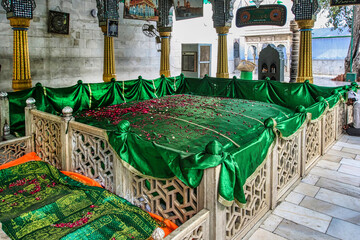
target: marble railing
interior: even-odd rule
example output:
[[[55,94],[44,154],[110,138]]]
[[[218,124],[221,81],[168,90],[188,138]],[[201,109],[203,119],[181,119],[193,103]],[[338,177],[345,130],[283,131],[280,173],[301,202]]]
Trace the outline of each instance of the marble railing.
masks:
[[[56,116],[36,110],[33,101],[28,101],[28,105],[25,109],[26,123],[27,144],[31,142],[31,146],[19,149],[13,147],[16,151],[25,152],[31,149],[40,155],[44,161],[64,170],[77,172],[96,180],[107,189],[123,197],[145,209],[167,218],[181,226],[165,239],[240,239],[283,197],[292,185],[296,182],[313,166],[316,161],[335,140],[340,137],[342,125],[347,121],[346,113],[350,112],[342,102],[328,111],[320,118],[315,121],[310,121],[300,130],[288,139],[277,138],[264,162],[246,182],[244,188],[247,204],[241,207],[234,203],[231,207],[226,207],[217,202],[218,194],[217,189],[221,165],[214,168],[206,169],[200,185],[193,189],[185,185],[177,178],[169,180],[157,180],[140,176],[131,172],[126,168],[108,143],[105,130],[76,122],[71,116],[71,109],[67,108],[63,109],[63,117]],[[13,144],[7,141],[0,144],[0,155],[4,146]]]

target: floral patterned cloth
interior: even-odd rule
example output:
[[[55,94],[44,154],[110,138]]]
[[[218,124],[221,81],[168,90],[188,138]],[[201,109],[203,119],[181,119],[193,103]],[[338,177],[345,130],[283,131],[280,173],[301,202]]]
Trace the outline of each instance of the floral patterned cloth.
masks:
[[[149,239],[155,228],[159,226],[146,212],[102,188],[87,186],[72,179],[45,162],[37,161],[31,161],[23,164],[0,170],[0,219],[3,229],[11,239],[77,239],[98,239]]]

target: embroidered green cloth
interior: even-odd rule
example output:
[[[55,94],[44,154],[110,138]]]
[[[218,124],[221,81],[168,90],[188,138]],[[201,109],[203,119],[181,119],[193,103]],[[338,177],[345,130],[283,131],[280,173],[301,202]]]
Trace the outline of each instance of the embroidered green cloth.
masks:
[[[28,240],[51,239],[75,240],[86,239],[106,240],[113,239],[148,239],[158,225],[146,212],[102,188],[86,186],[64,175],[47,163],[39,161],[32,161],[0,171],[0,219],[4,231],[11,239],[24,239]]]
[[[219,195],[221,196],[221,204],[230,205],[234,199],[239,203],[246,203],[244,192],[242,188],[247,179],[263,161],[275,137],[272,123],[287,121],[290,129],[294,132],[306,121],[306,113],[296,113],[290,109],[273,104],[255,101],[230,98],[184,95],[172,95],[155,99],[140,101],[134,101],[97,110],[91,110],[80,113],[74,117],[78,121],[108,130],[108,139],[113,148],[122,160],[126,162],[131,169],[139,174],[164,179],[168,179],[175,176],[191,187],[197,187],[200,183],[205,169],[222,164],[222,171],[220,177]]]

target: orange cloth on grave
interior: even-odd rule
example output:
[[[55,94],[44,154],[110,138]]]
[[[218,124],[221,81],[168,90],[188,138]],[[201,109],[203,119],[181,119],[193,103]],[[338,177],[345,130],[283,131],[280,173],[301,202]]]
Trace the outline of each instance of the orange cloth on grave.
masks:
[[[155,214],[150,212],[148,212],[151,217],[157,221],[161,225],[161,229],[165,232],[165,237],[171,233],[173,231],[179,227],[174,223],[169,220]]]
[[[89,186],[102,187],[98,182],[92,179],[82,175],[81,174],[67,171],[62,171],[60,172],[68,176],[76,181],[77,181]]]
[[[35,152],[31,152],[15,160],[9,162],[2,165],[0,165],[0,170],[4,169],[25,163],[29,161],[41,161],[41,159]],[[174,223],[169,220],[152,213],[148,212],[151,217],[161,224],[161,229],[165,232],[165,236],[169,235],[171,232],[178,228],[178,226]],[[75,180],[87,185],[91,186],[102,187],[99,183],[94,180],[80,174],[72,172],[64,171],[60,171],[64,174],[70,177]]]
[[[37,156],[38,155],[34,152],[30,152],[21,157],[17,159],[4,164],[0,165],[0,170],[15,166],[25,163],[29,161],[41,161],[41,158]]]

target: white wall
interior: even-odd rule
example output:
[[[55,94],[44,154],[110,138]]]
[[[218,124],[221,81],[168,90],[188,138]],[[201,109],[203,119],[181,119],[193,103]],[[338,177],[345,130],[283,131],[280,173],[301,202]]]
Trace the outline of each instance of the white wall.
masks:
[[[74,85],[79,78],[85,82],[101,82],[103,69],[103,34],[98,24],[98,19],[91,16],[90,11],[96,8],[96,0],[36,0],[37,7],[34,12],[34,18],[31,23],[28,33],[29,41],[29,50],[32,80],[33,84],[40,82],[46,86],[56,87]],[[152,79],[159,76],[160,54],[157,50],[155,40],[144,35],[141,27],[147,21],[122,19],[123,4],[120,4],[120,16],[119,37],[114,39],[117,80],[125,80],[137,78],[140,74],[146,79]],[[0,63],[2,67],[0,74],[0,90],[11,91],[13,44],[13,34],[4,9],[0,6]],[[70,13],[70,35],[47,34],[47,18],[49,10],[60,10]]]

